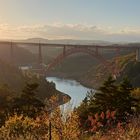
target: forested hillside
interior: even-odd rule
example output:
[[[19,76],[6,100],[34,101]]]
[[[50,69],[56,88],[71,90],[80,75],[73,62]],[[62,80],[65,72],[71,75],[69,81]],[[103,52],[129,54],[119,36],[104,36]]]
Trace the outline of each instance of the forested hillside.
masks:
[[[140,62],[138,62],[132,61],[131,63],[130,61],[124,69],[122,73],[121,74],[121,75],[118,80],[119,81],[125,77],[127,76],[131,81],[133,85],[133,86],[138,87],[140,87]]]
[[[31,78],[23,76],[20,70],[19,71],[19,66],[26,65],[24,66],[29,65],[35,63],[37,63],[37,55],[31,52],[24,48],[16,46],[17,45],[13,44],[13,60],[10,59],[12,59],[11,57],[10,46],[5,45],[0,43],[0,84],[2,87],[6,87],[5,86],[11,90],[12,91],[14,91],[14,94],[19,95],[23,88],[26,84],[26,82],[36,82],[39,84],[38,93],[38,97],[43,99],[48,98],[49,98],[53,95],[59,95],[61,99],[62,97],[64,95],[55,89],[55,85],[46,81],[45,78],[45,77],[38,79],[34,77]]]
[[[135,62],[135,54],[133,53],[130,54],[121,56],[114,59],[114,58],[110,60],[110,62],[112,66],[117,63],[118,67],[120,71],[120,76],[119,74],[118,80],[119,82],[119,79],[122,79],[122,77],[127,76],[131,78],[133,83],[131,84],[135,85],[139,83],[137,82],[139,78],[138,75],[140,69],[139,68],[139,64],[140,66],[139,62]],[[81,82],[86,85],[94,88],[98,88],[103,82],[110,74],[110,73],[106,67],[105,68],[103,64],[101,64],[96,67],[94,66],[82,77],[80,79]]]
[[[11,65],[7,63],[2,61],[1,59],[0,61],[0,85],[7,85],[9,88],[10,89],[17,95],[19,95],[23,88],[26,84],[28,82],[37,82],[39,85],[38,92],[37,96],[40,98],[44,99],[46,98],[50,98],[51,96],[57,94],[55,95],[60,95],[61,98],[62,94],[63,93],[61,93],[55,89],[55,85],[52,83],[47,82],[45,79],[46,78],[42,78],[38,79],[35,77],[30,78],[28,77],[23,76],[20,70],[14,66]]]
[[[19,47],[15,44],[14,43],[12,44],[13,48],[12,53],[13,56],[11,58],[11,47],[10,43],[9,45],[4,44],[0,42],[0,59],[9,63],[12,63],[20,65],[26,65],[32,63],[37,62],[37,56],[31,52],[24,48]]]

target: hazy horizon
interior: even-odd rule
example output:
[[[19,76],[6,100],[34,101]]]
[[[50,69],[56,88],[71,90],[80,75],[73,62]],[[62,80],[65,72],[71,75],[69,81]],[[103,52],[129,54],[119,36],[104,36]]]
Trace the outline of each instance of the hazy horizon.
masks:
[[[0,11],[0,40],[11,39],[20,39],[35,38],[58,39],[63,39],[86,40],[101,40],[115,42],[139,42],[140,38],[140,21],[139,17],[140,11],[139,7],[140,3],[138,0],[129,0],[125,1],[119,0],[108,0],[104,1],[94,0],[62,0],[58,1],[58,0],[13,0],[1,0]]]

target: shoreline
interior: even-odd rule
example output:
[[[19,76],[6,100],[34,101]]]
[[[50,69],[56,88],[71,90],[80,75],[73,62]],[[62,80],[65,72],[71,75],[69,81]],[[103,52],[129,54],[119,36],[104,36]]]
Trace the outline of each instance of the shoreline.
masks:
[[[67,74],[66,74],[59,72],[52,72],[48,74],[47,77],[55,77],[59,78],[64,79],[74,80],[81,84],[83,86],[90,89],[96,89],[96,88],[88,84],[88,82],[84,82],[78,78],[74,77],[75,76],[70,76]]]
[[[58,101],[58,104],[60,106],[65,104],[71,101],[71,96],[66,93],[60,91],[56,89],[60,94],[59,96],[60,97]],[[64,100],[66,100],[64,101]],[[61,97],[60,96],[61,96]],[[64,98],[65,98],[65,99]]]
[[[71,98],[71,96],[66,93],[63,92],[55,88],[56,94],[56,97],[59,99],[56,100],[56,104],[59,106],[63,105],[69,102],[70,102]],[[45,81],[46,81],[50,83],[51,82],[47,81],[47,78],[46,80],[47,77],[44,77]],[[53,95],[51,96],[55,96],[55,94]]]
[[[74,92],[78,92],[76,91],[74,91],[73,90],[68,88],[70,90],[72,90],[73,92],[71,93],[71,92],[69,94],[67,90],[64,90],[60,88],[61,89],[57,88],[59,89],[56,88],[57,91],[59,91],[61,99],[59,98],[58,102],[57,100],[57,105],[58,103],[61,107],[61,105],[65,105],[66,103],[70,102],[75,99],[75,96],[76,98],[76,99],[80,101],[81,102],[85,97],[87,95],[84,95],[84,97],[82,96],[83,97],[82,100],[80,96],[80,100],[79,97],[72,95],[74,94],[72,94]],[[88,87],[83,85],[82,83],[77,80],[73,78],[69,78],[65,76],[65,77],[61,75],[58,76],[58,74],[49,74],[48,76],[47,74],[46,80],[48,78],[50,83],[52,81],[53,83],[53,78],[54,78],[58,78],[59,80],[59,78],[63,80],[61,81],[66,80],[71,80],[69,81],[73,80],[72,81],[77,83],[79,88],[80,85],[80,89],[82,87],[86,89],[87,87],[88,89],[87,90],[89,91],[93,89],[94,88],[88,88]],[[62,100],[63,96],[65,98],[66,96],[67,100],[65,101],[66,100]],[[86,91],[85,91],[84,94],[88,92]],[[49,79],[50,76],[52,78]],[[54,83],[55,83],[55,79],[54,79]],[[56,84],[58,84],[57,81]],[[75,87],[76,89],[76,84]],[[77,105],[76,103],[75,105]]]

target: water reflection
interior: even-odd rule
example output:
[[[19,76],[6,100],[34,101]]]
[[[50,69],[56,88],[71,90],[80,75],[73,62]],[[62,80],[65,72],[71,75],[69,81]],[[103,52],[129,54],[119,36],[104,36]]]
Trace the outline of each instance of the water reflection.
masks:
[[[78,106],[86,96],[87,92],[91,90],[92,89],[87,88],[83,86],[78,82],[77,82],[74,80],[70,80],[62,79],[54,77],[47,77],[47,80],[51,82],[52,80],[56,85],[56,89],[69,95],[69,97],[70,95],[72,99],[71,100],[71,104],[72,102],[73,106]]]

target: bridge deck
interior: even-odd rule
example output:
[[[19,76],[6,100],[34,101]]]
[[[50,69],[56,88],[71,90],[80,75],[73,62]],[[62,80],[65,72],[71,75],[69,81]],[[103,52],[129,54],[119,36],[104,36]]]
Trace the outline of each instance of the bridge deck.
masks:
[[[39,45],[43,47],[65,47],[63,46],[72,47],[81,47],[96,48],[100,48],[104,49],[102,48],[109,49],[116,49],[118,48],[129,49],[127,48],[131,49],[135,49],[140,48],[140,44],[136,44],[134,43],[130,44],[126,44],[122,45],[120,44],[104,45],[98,45],[92,44],[94,45],[90,44],[91,45],[83,44],[58,44],[52,43],[54,44],[50,43],[38,43],[22,42],[12,42],[13,44],[20,45],[24,45],[25,47],[28,46],[26,47],[31,46],[37,46]],[[1,41],[0,44],[11,45],[11,42]]]

